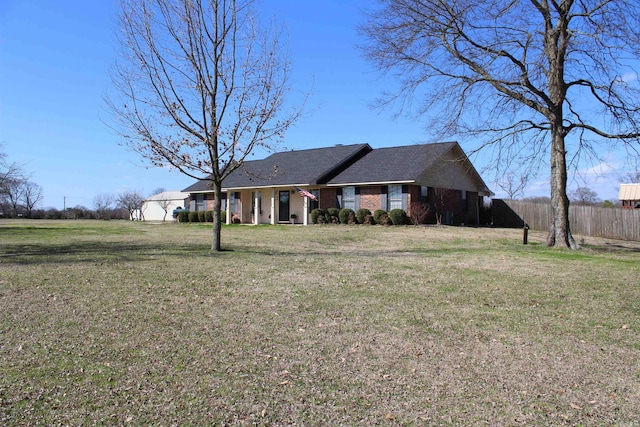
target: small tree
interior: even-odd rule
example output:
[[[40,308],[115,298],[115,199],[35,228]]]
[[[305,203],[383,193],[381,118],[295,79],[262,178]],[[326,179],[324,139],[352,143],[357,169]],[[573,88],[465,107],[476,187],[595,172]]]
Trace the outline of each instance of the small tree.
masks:
[[[106,99],[117,129],[125,144],[156,166],[170,166],[195,179],[206,180],[214,192],[213,250],[220,250],[222,181],[240,167],[256,147],[272,150],[272,143],[282,138],[284,133],[300,115],[300,110],[295,109],[283,114],[285,95],[288,91],[289,62],[277,26],[265,31],[261,26],[252,0],[121,0],[119,14],[119,41],[122,48],[120,58],[112,74],[113,83],[119,95],[119,99]]]
[[[518,197],[521,197],[528,182],[529,177],[528,173],[517,176],[514,172],[510,172],[505,175],[503,179],[497,181],[497,185],[506,193],[509,200],[514,200]]]
[[[158,198],[153,199],[153,202],[157,203],[164,212],[163,219],[162,221],[164,222],[168,213],[168,209],[171,204],[171,199],[168,197],[161,196]],[[163,195],[167,192],[165,188],[159,187],[152,192],[151,196],[156,196]]]
[[[100,193],[95,196],[93,200],[93,204],[95,212],[96,219],[106,219],[107,212],[113,203],[114,199],[113,195],[106,193]]]
[[[6,153],[0,150],[0,196],[5,195],[6,197],[9,185],[15,185],[15,183],[20,182],[26,179],[22,166],[17,163],[8,161]]]
[[[138,219],[141,220],[141,209],[144,199],[140,191],[134,190],[125,190],[118,195],[116,199],[117,207],[128,210],[129,215],[129,219],[132,220]]]
[[[23,206],[21,203],[23,202],[25,189],[24,183],[25,181],[21,179],[5,179],[3,184],[4,188],[3,192],[6,199],[9,205],[10,205],[11,215],[15,217],[23,210]]]
[[[41,202],[43,197],[42,188],[37,184],[33,182],[29,181],[24,181],[23,184],[22,200],[25,207],[27,216],[30,217],[32,216],[33,209]]]

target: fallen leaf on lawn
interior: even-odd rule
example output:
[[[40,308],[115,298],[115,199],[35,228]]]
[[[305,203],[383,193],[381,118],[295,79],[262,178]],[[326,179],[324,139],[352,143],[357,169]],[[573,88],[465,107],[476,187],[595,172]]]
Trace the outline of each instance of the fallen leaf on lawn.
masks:
[[[385,418],[388,420],[394,420],[395,418],[392,414],[388,413],[386,415],[385,413]]]
[[[574,409],[578,410],[582,410],[583,408],[579,406],[572,403],[569,405]]]

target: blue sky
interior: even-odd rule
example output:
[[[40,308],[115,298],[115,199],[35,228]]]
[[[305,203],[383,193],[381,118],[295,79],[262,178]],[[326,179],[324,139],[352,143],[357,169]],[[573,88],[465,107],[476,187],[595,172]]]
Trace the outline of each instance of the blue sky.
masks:
[[[114,5],[113,0],[95,1],[5,0],[0,3],[0,142],[9,159],[23,164],[44,191],[43,208],[83,205],[91,208],[95,194],[106,193],[116,194],[127,189],[136,189],[147,195],[158,186],[179,191],[194,181],[176,172],[146,166],[140,157],[119,145],[118,137],[104,124],[108,118],[102,97],[110,88],[108,73],[116,52]],[[362,57],[356,46],[360,41],[356,28],[363,18],[361,11],[370,3],[365,0],[329,0],[319,1],[267,0],[264,4],[266,15],[273,15],[287,26],[293,66],[293,90],[303,92],[313,88],[308,104],[309,114],[287,133],[283,148],[300,149],[342,144],[369,143],[373,148],[435,141],[421,123],[407,119],[394,119],[390,112],[370,109],[370,105],[390,82],[383,80]],[[617,199],[618,176],[624,172],[624,152],[601,153],[607,162],[582,168],[579,180],[570,182],[570,186],[589,185],[604,199]],[[548,195],[548,186],[542,174],[540,179],[531,183],[525,195]],[[493,177],[483,173],[486,182],[499,196],[504,194],[492,181]],[[485,166],[482,157],[472,159],[479,170]],[[464,148],[475,141],[459,141]]]

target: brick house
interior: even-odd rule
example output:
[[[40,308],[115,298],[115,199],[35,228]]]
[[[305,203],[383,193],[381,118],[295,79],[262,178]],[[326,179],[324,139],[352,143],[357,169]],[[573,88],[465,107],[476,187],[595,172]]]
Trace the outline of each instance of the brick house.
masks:
[[[233,215],[242,222],[255,224],[298,223],[306,225],[310,222],[309,213],[316,208],[350,208],[356,211],[360,208],[389,210],[400,207],[410,215],[417,205],[428,205],[430,209],[430,222],[434,222],[437,213],[446,224],[478,223],[481,198],[492,194],[457,142],[448,142],[373,149],[368,144],[340,145],[332,147],[274,153],[265,159],[246,162],[223,181],[223,209],[232,214],[226,216],[229,223]],[[190,210],[211,210],[213,206],[213,191],[208,180],[200,180],[182,191],[189,193]],[[313,194],[318,200],[298,196],[298,188]]]

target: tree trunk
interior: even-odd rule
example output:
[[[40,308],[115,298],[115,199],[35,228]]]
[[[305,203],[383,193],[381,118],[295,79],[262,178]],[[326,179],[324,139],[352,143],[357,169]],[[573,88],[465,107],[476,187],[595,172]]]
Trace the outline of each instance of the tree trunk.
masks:
[[[221,205],[222,197],[221,182],[214,182],[214,197],[213,224],[213,228],[212,245],[211,249],[215,251],[221,251],[221,230],[222,226],[221,221]],[[227,211],[227,215],[229,214]]]
[[[569,201],[566,190],[567,176],[565,143],[561,128],[556,127],[552,129],[551,160],[551,174],[550,178],[551,194],[551,204],[552,216],[547,241],[548,246],[566,247],[573,249],[578,249],[570,230],[569,213]]]

